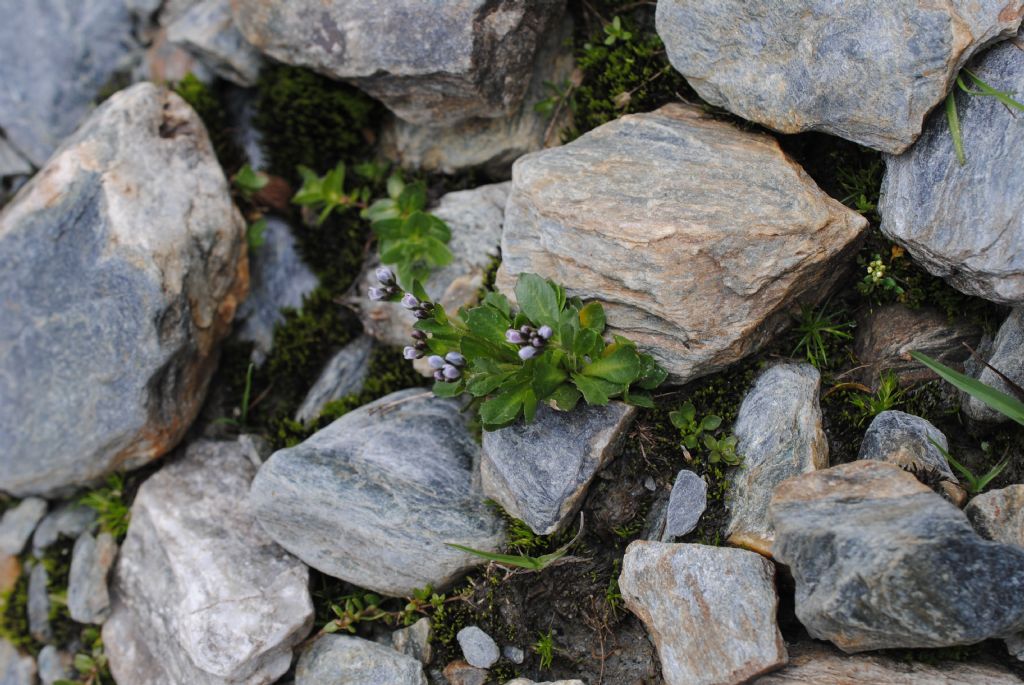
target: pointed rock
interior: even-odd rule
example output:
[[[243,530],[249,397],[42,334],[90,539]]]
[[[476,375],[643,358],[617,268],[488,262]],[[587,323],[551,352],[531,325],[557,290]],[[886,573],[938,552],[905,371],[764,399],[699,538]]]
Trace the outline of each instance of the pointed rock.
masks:
[[[1024,547],[1024,484],[1016,484],[1001,489],[989,491],[973,497],[965,509],[965,513],[977,532],[986,538],[995,541]]]
[[[42,499],[33,497],[24,499],[15,506],[4,511],[0,524],[0,556],[12,556],[19,555],[24,548],[27,541],[47,511],[47,502]]]

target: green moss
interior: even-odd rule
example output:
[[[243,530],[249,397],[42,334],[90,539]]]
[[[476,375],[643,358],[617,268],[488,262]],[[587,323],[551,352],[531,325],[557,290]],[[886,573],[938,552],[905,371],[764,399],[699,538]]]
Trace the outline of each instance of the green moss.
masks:
[[[233,174],[244,162],[244,154],[235,142],[231,134],[231,124],[220,91],[207,85],[190,73],[174,86],[174,91],[190,104],[202,120],[206,128],[218,159],[226,174]]]
[[[66,602],[73,539],[62,536],[48,548],[40,559],[27,554],[21,558],[22,572],[13,588],[0,596],[0,637],[34,655],[45,645],[30,635],[28,617],[28,587],[31,568],[36,563],[44,565],[49,579],[48,590],[51,599],[49,618],[54,637],[52,643],[59,645],[67,645],[77,637],[82,626],[71,619]]]
[[[0,637],[7,640],[17,647],[23,648],[36,653],[35,640],[30,636],[27,613],[28,593],[28,571],[24,569],[13,588],[5,593],[0,594]]]
[[[268,171],[289,179],[296,179],[296,166],[305,165],[320,173],[334,166],[340,160],[351,161],[362,156],[373,133],[367,134],[382,112],[379,105],[353,87],[337,82],[306,69],[279,64],[266,67],[261,74],[257,87],[258,97],[254,123],[262,135],[262,142],[270,163]]]

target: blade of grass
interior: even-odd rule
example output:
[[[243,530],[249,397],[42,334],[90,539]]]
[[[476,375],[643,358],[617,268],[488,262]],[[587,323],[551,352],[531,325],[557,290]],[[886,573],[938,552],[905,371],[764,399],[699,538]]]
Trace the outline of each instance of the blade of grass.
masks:
[[[913,358],[933,371],[946,381],[992,408],[1018,423],[1024,426],[1024,403],[998,390],[954,370],[919,352],[914,351],[910,353]]]
[[[954,91],[951,90],[946,100],[946,112],[950,130],[958,163],[962,166],[966,164],[966,160],[959,120],[957,112]]]

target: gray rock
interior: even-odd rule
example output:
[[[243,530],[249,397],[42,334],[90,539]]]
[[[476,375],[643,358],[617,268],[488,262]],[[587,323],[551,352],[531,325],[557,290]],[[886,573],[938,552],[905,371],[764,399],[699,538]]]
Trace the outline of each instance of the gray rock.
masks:
[[[675,538],[680,538],[691,532],[697,525],[706,507],[707,483],[702,478],[692,471],[683,469],[677,475],[668,501],[665,528],[661,538],[661,542],[670,542]]]
[[[130,527],[117,562],[112,589],[113,609],[101,633],[115,681],[143,685],[173,685],[181,682],[208,685],[271,683],[289,670],[293,647],[305,638],[313,623],[313,609],[308,587],[308,569],[271,541],[258,524],[248,506],[247,494],[255,469],[235,442],[199,441],[189,446],[183,456],[163,468],[141,485],[132,506]]]
[[[351,82],[385,104],[392,112],[412,123],[442,125],[473,117],[495,117],[513,113],[525,95],[536,50],[549,25],[561,16],[565,0],[509,0],[498,4],[485,0],[466,0],[455,3],[437,3],[430,0],[392,0],[367,12],[363,3],[345,0],[325,4],[320,0],[234,0],[233,6],[236,23],[250,43],[275,59]]]
[[[424,665],[431,663],[433,653],[431,645],[432,631],[432,622],[430,618],[424,617],[407,627],[396,630],[391,634],[391,645],[396,651],[416,659]]]
[[[773,549],[776,560],[789,566],[796,583],[796,615],[813,638],[830,640],[847,653],[886,648],[917,648],[972,644],[991,637],[1009,635],[1024,628],[1024,548],[984,540],[973,531],[964,513],[895,465],[872,461],[858,461],[790,479],[777,488],[770,507],[777,535]]]
[[[42,167],[64,137],[70,135],[92,109],[94,100],[118,72],[126,69],[138,47],[132,36],[132,18],[123,3],[106,0],[36,0],[26,3],[15,0],[2,0],[0,11],[5,18],[0,27],[0,80],[4,85],[0,97],[0,128],[14,147],[36,167]]]
[[[941,451],[930,441],[936,442],[944,451],[949,448],[945,435],[925,419],[899,411],[883,411],[873,419],[866,432],[857,459],[889,462],[907,470],[915,469],[919,472],[930,471],[937,473],[945,480],[959,483]]]
[[[52,645],[46,645],[40,651],[37,657],[37,663],[41,685],[53,685],[54,681],[65,680],[71,680],[74,676],[72,666],[72,655],[62,652]],[[0,684],[9,685],[1,677]]]
[[[895,373],[903,384],[933,379],[932,373],[910,357],[910,351],[919,351],[947,365],[959,367],[969,355],[964,343],[976,349],[983,333],[978,326],[961,320],[951,322],[944,312],[929,308],[911,309],[902,304],[889,304],[867,313],[857,324],[853,350],[863,368],[859,372],[859,379],[867,385],[876,386],[882,373],[888,371]]]
[[[1001,326],[992,344],[992,350],[987,360],[989,364],[1019,386],[1024,386],[1024,308],[1018,308],[1013,310]],[[976,420],[996,423],[1010,421],[1008,417],[969,395],[964,394],[963,411],[971,418]],[[983,383],[1011,396],[1019,398],[1018,393],[988,366],[982,366],[977,378]]]
[[[1014,151],[1024,145],[1024,119],[1008,111],[996,98],[968,96],[958,92],[958,111],[967,162],[962,167],[957,160],[944,111],[936,111],[930,118],[918,143],[903,156],[887,158],[879,209],[882,232],[907,249],[917,263],[965,293],[1012,306],[1024,305],[1024,196],[1019,191],[1022,171]],[[1020,99],[1024,90],[1024,37],[1019,36],[988,51],[969,68],[985,82]],[[1006,9],[1019,21],[1019,1],[1015,0]]]
[[[7,437],[0,459],[1,488],[13,494],[43,494],[94,481],[108,472],[135,468],[167,452],[178,442],[199,410],[216,363],[218,342],[229,330],[234,313],[247,288],[245,224],[231,200],[226,181],[200,119],[179,96],[150,84],[138,84],[109,98],[0,213],[0,304],[6,312],[0,323],[0,434]]]
[[[97,512],[90,507],[74,502],[68,502],[47,514],[37,526],[32,539],[33,552],[40,557],[44,550],[56,543],[61,536],[71,539],[75,539],[93,526],[97,519]]]
[[[467,569],[480,563],[479,557],[446,546],[450,542],[488,551],[499,551],[505,539],[500,519],[483,503],[484,496],[473,481],[473,466],[480,449],[471,436],[457,402],[437,399],[420,389],[407,389],[349,412],[299,445],[276,452],[260,469],[251,489],[250,503],[265,530],[280,544],[308,564],[329,575],[384,594],[404,597],[427,585],[442,590]]]
[[[273,453],[273,448],[271,444],[261,436],[253,434],[243,434],[238,436],[238,444],[243,454],[249,459],[252,464],[258,468]]]
[[[23,176],[30,175],[33,170],[31,163],[26,160],[4,137],[0,135],[0,178],[18,176]]]
[[[420,662],[413,658],[372,642],[351,635],[325,634],[318,638],[302,653],[297,665],[295,675],[295,685],[381,685],[427,685]]]
[[[757,349],[792,319],[785,309],[798,301],[824,298],[866,225],[865,219],[828,197],[766,135],[742,131],[691,106],[671,104],[651,113],[624,116],[598,128],[567,145],[526,155],[515,162],[502,239],[502,263],[496,283],[508,295],[520,273],[535,273],[567,286],[570,295],[604,302],[610,329],[634,340],[669,370],[672,382],[680,383],[719,370]]]
[[[774,582],[774,566],[766,558],[746,550],[690,544],[669,544],[634,540],[626,549],[619,585],[626,607],[641,619],[658,651],[665,681],[669,685],[701,685],[736,684],[783,666],[787,660],[784,642],[775,621],[778,602]]]
[[[22,654],[6,639],[0,638],[0,685],[36,685],[36,664],[31,656]]]
[[[295,420],[305,423],[316,419],[327,404],[344,396],[360,392],[369,372],[370,361],[375,341],[371,336],[363,335],[350,343],[336,353],[327,364],[307,394],[295,415]]]
[[[529,86],[522,103],[513,115],[493,118],[475,118],[444,127],[411,124],[397,117],[390,118],[380,136],[383,155],[407,168],[452,174],[480,167],[493,178],[509,178],[512,163],[521,155],[560,143],[560,132],[571,122],[571,110],[565,106],[555,115],[542,115],[535,110],[535,105],[551,96],[548,83],[561,87],[572,79],[575,63],[573,52],[565,47],[565,38],[572,36],[572,24],[567,18],[560,29],[548,31],[537,53]]]
[[[109,614],[110,605],[107,578],[117,555],[118,547],[113,537],[108,533],[101,533],[95,537],[88,533],[83,533],[76,541],[72,553],[67,592],[67,605],[71,618],[80,623],[102,624]]]
[[[475,304],[486,273],[498,255],[509,183],[482,185],[474,189],[449,193],[443,196],[431,212],[449,224],[452,236],[448,246],[454,256],[452,262],[444,267],[433,271],[423,285],[433,300],[441,303],[447,311],[457,311],[461,307]],[[408,345],[415,320],[399,303],[370,301],[367,297],[368,288],[378,285],[374,272],[380,263],[374,259],[369,262],[359,282],[353,303],[359,310],[365,331],[386,344],[400,346]]]
[[[242,87],[256,86],[262,61],[260,52],[249,44],[235,26],[231,15],[231,0],[199,0],[181,16],[167,26],[167,37],[170,43],[181,46],[194,54],[216,75]]]
[[[522,664],[525,659],[525,651],[520,647],[511,645],[507,645],[502,648],[502,655],[511,662],[517,664]]]
[[[1024,547],[1024,484],[1016,484],[1001,489],[988,491],[974,497],[965,508],[965,513],[976,531],[985,538],[999,542]]]
[[[317,287],[318,278],[303,261],[297,250],[296,241],[288,224],[278,218],[269,215],[263,235],[264,241],[260,247],[250,253],[250,268],[251,288],[249,296],[239,308],[237,317],[241,322],[235,332],[240,340],[254,342],[254,361],[260,364],[272,348],[274,328],[285,320],[281,310],[288,308],[301,308],[305,296]]]
[[[497,644],[488,634],[476,626],[468,626],[460,630],[457,634],[457,639],[462,650],[464,657],[469,664],[477,668],[488,669],[501,657]]]
[[[731,515],[727,531],[729,543],[769,555],[775,533],[768,515],[769,504],[775,487],[793,476],[828,467],[828,443],[822,427],[822,418],[819,402],[820,374],[813,366],[803,363],[786,363],[773,366],[762,372],[742,402],[733,430],[738,440],[737,451],[743,458],[742,466],[732,469],[728,503]]]
[[[1024,661],[1024,632],[1005,638],[1005,643],[1009,654],[1013,656],[1020,661]]]
[[[0,524],[0,555],[19,555],[24,548],[25,544],[47,511],[47,504],[45,500],[38,498],[31,497],[23,500],[15,506],[4,511]]]
[[[750,120],[788,134],[817,129],[896,155],[911,145],[920,133],[924,117],[945,97],[962,65],[978,50],[1016,33],[1024,7],[1019,0],[954,0],[942,3],[877,3],[866,0],[827,5],[813,0],[794,0],[781,4],[768,0],[664,0],[657,3],[656,28],[665,43],[670,62],[682,73],[702,98]]]
[[[751,685],[962,685],[1021,685],[1022,680],[1003,667],[992,664],[975,663],[959,661],[945,661],[933,664],[888,657],[883,654],[850,656],[820,643],[799,643],[789,646],[790,662],[785,668],[752,681]]]
[[[604,406],[581,406],[570,412],[562,412],[543,405],[538,408],[534,421],[528,424],[520,422],[508,427],[484,433],[481,477],[484,493],[503,507],[510,515],[523,521],[537,534],[545,535],[555,533],[570,523],[581,506],[592,478],[616,455],[636,415],[636,408],[620,402],[614,402]]]
[[[540,682],[529,680],[525,678],[517,678],[508,682],[504,685],[585,685],[583,681],[575,679],[569,680],[548,681]]]
[[[51,605],[49,594],[49,574],[42,563],[36,563],[30,572],[27,593],[27,615],[30,635],[40,642],[47,642],[54,636],[49,616]]]

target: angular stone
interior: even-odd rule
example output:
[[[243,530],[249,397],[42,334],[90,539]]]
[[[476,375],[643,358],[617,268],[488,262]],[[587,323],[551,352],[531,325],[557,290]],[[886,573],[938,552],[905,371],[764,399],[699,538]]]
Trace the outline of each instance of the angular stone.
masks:
[[[30,635],[40,642],[48,642],[53,636],[52,626],[49,617],[51,605],[49,594],[49,574],[42,563],[36,563],[30,572],[27,593],[27,615]]]
[[[790,663],[781,670],[754,680],[751,685],[963,685],[1020,685],[1022,680],[1001,666],[957,661],[946,661],[935,664],[892,658],[882,654],[849,656],[820,643],[799,643],[789,647]]]
[[[314,617],[308,586],[308,569],[273,543],[256,522],[246,498],[255,469],[235,442],[198,441],[189,446],[184,455],[163,468],[142,484],[132,505],[130,526],[119,557],[112,588],[113,610],[103,629],[103,641],[116,682],[146,685],[193,683],[198,685],[270,683],[288,671],[294,646],[306,637]]]
[[[360,392],[368,375],[370,360],[374,345],[374,339],[364,334],[350,343],[336,353],[327,364],[307,394],[295,415],[295,420],[304,423],[317,418],[325,406],[330,402],[350,394]]]
[[[249,44],[235,26],[231,15],[231,0],[199,0],[181,16],[167,26],[167,38],[173,44],[181,46],[194,54],[216,75],[242,87],[250,87],[256,85],[262,61],[260,52]]]
[[[107,577],[117,555],[118,547],[110,533],[101,533],[95,537],[88,533],[84,533],[77,539],[73,548],[67,591],[67,605],[71,618],[80,623],[102,624],[109,614],[110,604]]]
[[[6,639],[0,638],[0,685],[36,685],[36,664],[32,657],[21,653]]]
[[[729,542],[770,557],[774,534],[768,512],[773,490],[782,482],[797,475],[828,467],[828,443],[822,427],[822,416],[819,404],[820,374],[813,366],[805,363],[787,363],[773,366],[762,372],[742,402],[733,430],[738,440],[737,451],[743,458],[743,465],[732,470],[728,500],[731,516],[727,531]]]
[[[0,308],[0,348],[0,434],[8,437],[0,454],[1,488],[15,494],[44,493],[91,482],[109,472],[137,467],[167,452],[178,442],[199,410],[217,359],[217,345],[227,331],[248,284],[244,221],[232,202],[228,187],[200,118],[178,95],[144,82],[110,97],[0,213]]]
[[[64,138],[73,132],[93,107],[93,102],[116,74],[127,67],[138,46],[132,36],[132,18],[124,3],[105,0],[35,0],[26,3],[8,0],[3,5],[4,20],[0,25],[0,92],[0,127],[13,147],[36,166],[41,168]]]
[[[987,360],[989,364],[1019,386],[1024,386],[1024,307],[1013,310],[1000,327],[992,345],[992,350]],[[1009,421],[1009,418],[973,397],[965,394],[962,407],[965,414],[976,420],[996,423]],[[981,382],[1013,397],[1018,397],[1018,392],[1011,388],[1002,377],[987,366],[983,366],[977,377]]]
[[[970,501],[965,509],[965,513],[976,531],[985,538],[999,542],[1024,547],[1024,484],[1016,484],[1001,489],[989,491],[976,496]]]
[[[401,653],[413,657],[425,665],[429,664],[432,659],[431,639],[432,635],[432,622],[430,618],[426,617],[420,619],[410,626],[396,630],[391,635],[391,647]]]
[[[406,168],[453,174],[481,167],[491,178],[509,178],[512,163],[520,156],[559,143],[561,130],[571,122],[571,111],[565,105],[556,113],[544,115],[535,110],[535,105],[552,96],[548,83],[561,87],[572,78],[575,60],[571,50],[565,47],[565,38],[572,36],[572,24],[567,18],[560,30],[549,31],[537,53],[529,86],[522,103],[513,115],[494,118],[474,118],[445,127],[411,124],[397,117],[391,117],[381,135],[382,154]]]
[[[945,450],[949,448],[946,436],[927,420],[907,413],[892,410],[882,412],[873,419],[866,432],[857,459],[882,461],[894,464],[906,470],[916,470],[919,474],[928,471],[936,473],[944,480],[959,483],[947,461],[938,448],[932,444],[932,440]]]
[[[972,644],[991,637],[1009,635],[1024,628],[1024,549],[984,540],[973,531],[964,513],[895,465],[872,461],[858,461],[790,479],[777,488],[770,507],[777,535],[773,549],[776,560],[789,566],[796,583],[796,615],[813,638],[830,640],[847,653],[886,648],[917,648]],[[956,583],[940,582],[943,578],[957,578]]]
[[[1004,640],[1009,654],[1013,656],[1020,661],[1024,661],[1024,632],[1005,638]]]
[[[73,655],[60,651],[52,645],[46,645],[40,651],[37,657],[37,661],[40,683],[44,685],[51,685],[60,680],[72,680],[74,672],[72,665]],[[6,681],[0,680],[1,682],[7,685]]]
[[[707,482],[691,470],[681,470],[677,475],[671,491],[667,507],[665,528],[661,538],[661,542],[670,542],[675,538],[680,538],[686,535],[696,527],[706,507]]]
[[[420,389],[407,389],[349,412],[299,445],[276,452],[260,469],[251,489],[250,503],[265,530],[286,549],[326,574],[384,594],[404,597],[429,584],[440,591],[481,559],[448,546],[449,542],[487,551],[499,551],[504,541],[502,522],[485,504],[471,472],[479,451],[457,402],[438,399]]]
[[[581,406],[570,412],[558,411],[547,406],[539,406],[535,420],[528,424],[520,423],[483,434],[483,457],[481,463],[482,486],[487,497],[499,503],[510,515],[523,521],[537,534],[545,535],[557,532],[570,522],[582,505],[587,489],[595,475],[616,455],[636,414],[636,408],[618,401],[604,406]]]
[[[251,288],[249,296],[239,308],[237,316],[241,324],[236,327],[236,335],[240,340],[254,342],[254,358],[259,364],[269,354],[273,344],[273,333],[275,326],[285,321],[281,310],[288,308],[301,308],[304,297],[318,285],[318,278],[303,261],[297,250],[296,241],[288,224],[282,220],[272,216],[267,218],[263,244],[250,253],[250,268]]]
[[[57,542],[60,537],[75,539],[92,527],[97,519],[97,511],[89,507],[72,501],[64,504],[46,515],[36,528],[32,540],[33,553],[37,556],[41,556],[46,549]]]
[[[703,99],[752,121],[788,134],[812,130],[830,133],[895,155],[905,150],[919,136],[925,116],[944,99],[961,67],[976,51],[1016,33],[1024,8],[1020,0],[953,0],[941,3],[877,3],[865,0],[826,5],[814,0],[790,0],[782,4],[768,0],[665,0],[657,3],[656,26],[671,61]]]
[[[416,659],[370,641],[349,635],[325,634],[316,639],[300,656],[295,673],[295,685],[384,685],[428,685],[420,663]]]
[[[774,582],[774,566],[765,558],[746,550],[691,544],[669,544],[635,540],[627,547],[619,580],[619,586],[627,608],[641,619],[658,651],[665,680],[668,685],[732,685],[781,667],[787,660],[784,642],[776,624],[777,597]]]
[[[585,685],[580,679],[551,681],[537,682],[523,678],[517,678],[508,682],[504,685]]]
[[[464,306],[475,304],[486,273],[498,255],[506,203],[510,184],[501,183],[445,194],[431,212],[449,225],[452,235],[448,246],[454,256],[452,262],[444,267],[433,271],[423,285],[433,300],[441,303],[447,311],[453,312]],[[374,274],[379,262],[374,259],[369,262],[361,278],[352,304],[359,308],[365,331],[386,344],[398,346],[408,345],[415,320],[399,303],[370,301],[367,297],[368,288],[379,285]]]
[[[869,385],[877,385],[881,374],[887,371],[895,373],[903,384],[933,379],[932,373],[910,357],[910,351],[919,351],[947,365],[959,367],[970,354],[963,344],[976,348],[982,333],[979,327],[965,321],[950,322],[945,313],[929,308],[911,309],[901,304],[889,304],[868,313],[858,322],[853,350],[863,367],[858,373],[860,380]]]
[[[473,117],[495,117],[513,113],[524,97],[537,48],[549,25],[561,16],[565,0],[513,0],[496,4],[487,0],[466,0],[454,3],[437,3],[430,0],[393,0],[375,7],[372,13],[360,2],[341,0],[326,4],[320,0],[233,0],[235,22],[250,43],[278,61],[309,68],[332,77],[349,81],[386,105],[390,110],[410,123],[442,125]]]
[[[478,668],[488,669],[501,657],[497,644],[488,634],[476,626],[468,626],[458,631],[457,638],[464,657],[469,664]]]
[[[502,648],[502,655],[507,659],[516,664],[522,664],[525,659],[525,651],[520,647],[512,645],[507,645]]]
[[[968,96],[959,91],[957,101],[966,162],[962,167],[957,160],[944,111],[936,111],[930,118],[920,139],[908,153],[887,159],[878,210],[881,218],[881,230],[891,239],[908,249],[915,262],[962,292],[1012,306],[1024,305],[1024,194],[1020,193],[1024,172],[1011,151],[1024,146],[1024,119],[1007,110],[996,98]],[[1024,35],[990,49],[969,68],[985,82],[1020,99],[1024,91]],[[1020,7],[1020,0],[1015,0],[1006,7],[1012,15]],[[1005,5],[1002,0],[990,4]]]
[[[47,502],[39,498],[30,497],[23,500],[13,507],[4,511],[3,516],[0,520],[0,556],[19,555],[24,548],[25,544],[47,511]]]
[[[502,240],[502,264],[496,281],[504,293],[512,293],[518,274],[530,271],[565,285],[570,295],[604,302],[611,331],[625,335],[656,356],[677,384],[719,370],[760,347],[791,320],[786,306],[825,297],[867,221],[820,191],[806,174],[783,153],[775,140],[714,119],[696,107],[672,104],[651,113],[625,116],[598,128],[567,145],[526,155],[515,162]]]
[[[455,660],[446,665],[443,671],[443,676],[449,685],[485,685],[488,679],[489,675],[488,671],[471,665],[465,661],[459,660]]]

